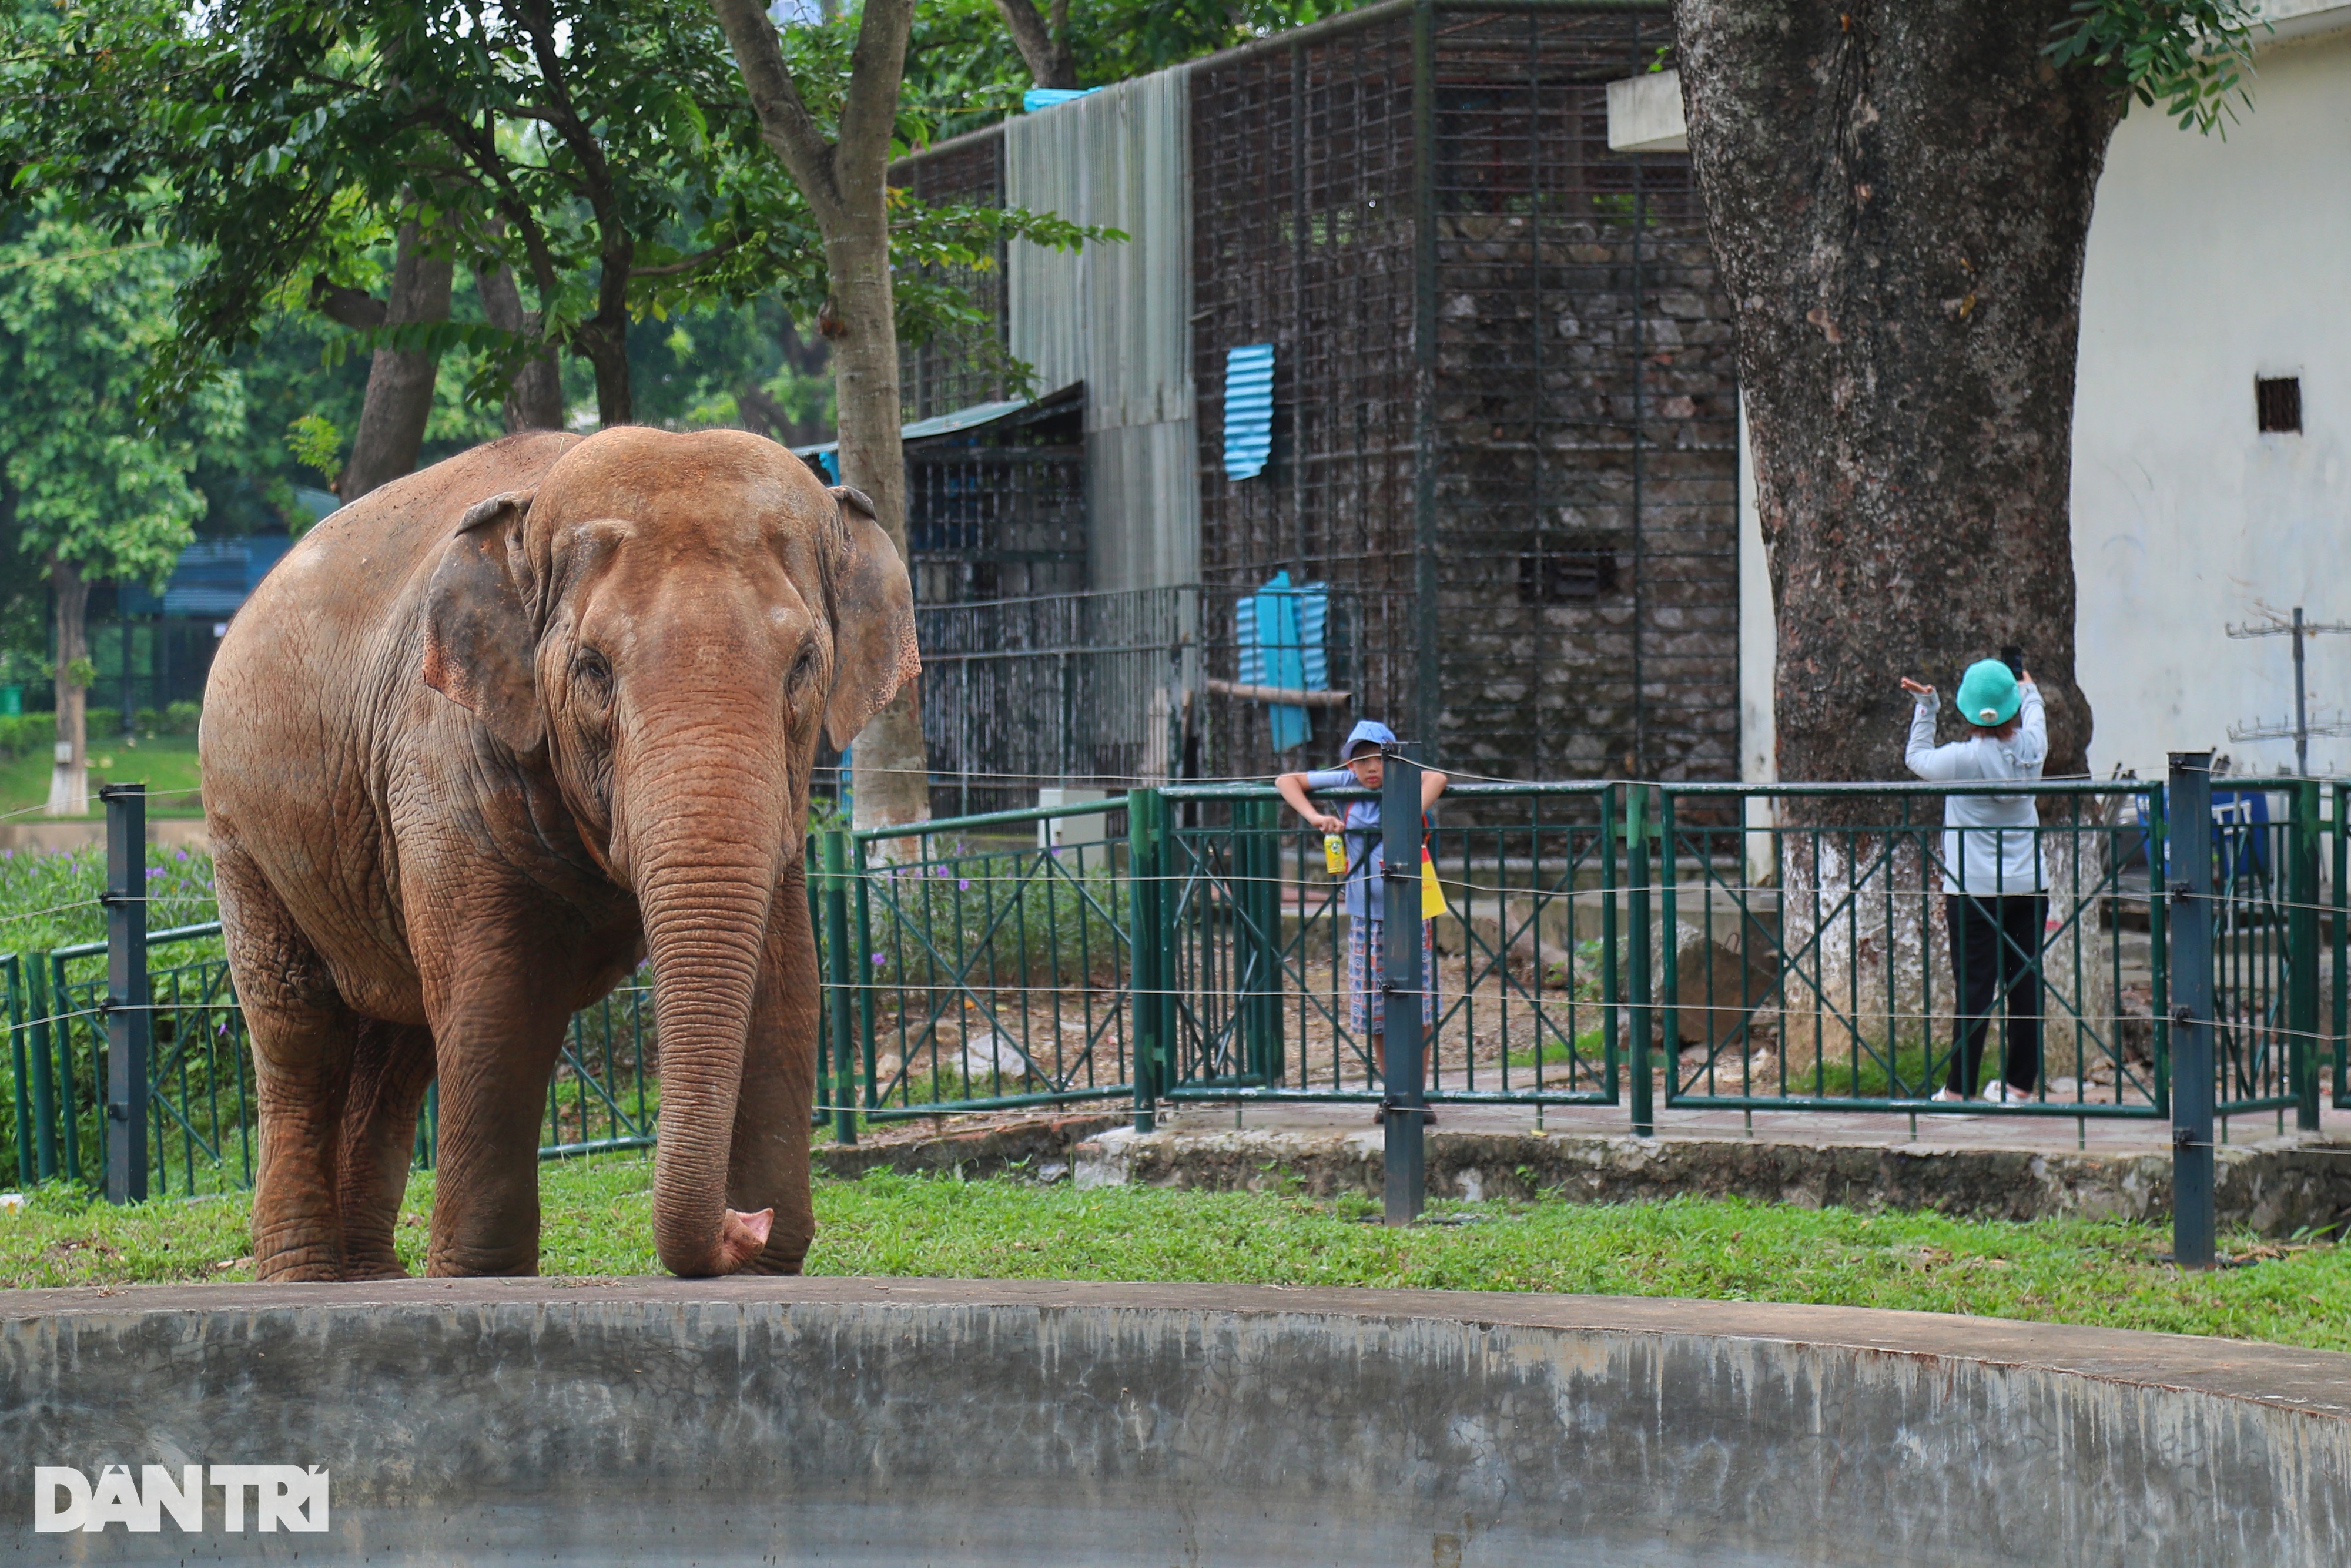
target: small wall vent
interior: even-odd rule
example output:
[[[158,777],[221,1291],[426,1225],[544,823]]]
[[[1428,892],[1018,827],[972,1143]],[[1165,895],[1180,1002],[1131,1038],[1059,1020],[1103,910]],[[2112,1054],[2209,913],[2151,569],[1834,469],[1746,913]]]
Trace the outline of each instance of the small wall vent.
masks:
[[[2263,433],[2299,433],[2302,429],[2302,402],[2298,378],[2256,379],[2256,407],[2258,429]]]

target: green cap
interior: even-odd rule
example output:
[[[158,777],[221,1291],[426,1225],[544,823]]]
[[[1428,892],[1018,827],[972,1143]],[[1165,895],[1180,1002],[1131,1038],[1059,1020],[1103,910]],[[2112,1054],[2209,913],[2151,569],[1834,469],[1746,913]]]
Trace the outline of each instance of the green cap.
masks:
[[[1959,685],[1957,704],[1960,717],[1972,724],[1990,728],[2003,724],[2015,716],[2021,705],[2021,688],[2014,674],[1999,659],[1984,659],[1969,666]]]

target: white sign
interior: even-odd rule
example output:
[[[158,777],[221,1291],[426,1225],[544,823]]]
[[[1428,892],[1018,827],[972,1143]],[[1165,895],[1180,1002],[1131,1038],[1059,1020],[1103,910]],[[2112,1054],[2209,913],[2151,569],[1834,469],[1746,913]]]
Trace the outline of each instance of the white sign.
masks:
[[[200,1532],[205,1528],[206,1468],[196,1464],[172,1468],[148,1463],[135,1482],[127,1465],[105,1466],[95,1484],[81,1470],[69,1467],[35,1467],[34,1509],[36,1531],[99,1533],[117,1522],[131,1532],[160,1532],[167,1512],[182,1532]],[[246,1531],[247,1498],[252,1500],[255,1521],[261,1531],[323,1532],[329,1529],[329,1472],[316,1466],[270,1465],[214,1465],[209,1468],[209,1485],[222,1491],[221,1528],[234,1532]]]

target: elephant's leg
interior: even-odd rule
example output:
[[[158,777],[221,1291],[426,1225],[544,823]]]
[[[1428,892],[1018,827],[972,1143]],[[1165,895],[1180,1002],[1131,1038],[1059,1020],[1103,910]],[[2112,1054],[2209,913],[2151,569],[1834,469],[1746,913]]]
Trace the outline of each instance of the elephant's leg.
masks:
[[[516,933],[520,923],[511,910],[478,910],[468,919],[460,902],[436,913],[435,930],[413,940],[423,975],[439,1079],[437,1167],[426,1271],[433,1276],[530,1275],[537,1272],[539,1212],[538,1149],[549,1083],[569,1016],[559,998],[571,993],[569,965],[538,938]]]
[[[345,1250],[344,1278],[358,1280],[404,1277],[392,1239],[412,1164],[417,1116],[434,1069],[433,1038],[428,1028],[368,1020],[360,1025],[343,1119],[340,1203]]]
[[[260,1153],[251,1227],[256,1270],[262,1281],[333,1281],[343,1277],[344,1242],[338,1197],[341,1121],[357,1019],[343,1004],[323,964],[251,860],[230,843],[215,848],[215,883],[229,936],[229,957],[255,1059]]]
[[[728,1206],[747,1214],[772,1207],[775,1216],[768,1241],[752,1271],[799,1274],[816,1231],[810,1185],[810,1120],[815,1089],[822,997],[802,870],[796,868],[778,888],[771,907],[732,1136],[728,1181]]]

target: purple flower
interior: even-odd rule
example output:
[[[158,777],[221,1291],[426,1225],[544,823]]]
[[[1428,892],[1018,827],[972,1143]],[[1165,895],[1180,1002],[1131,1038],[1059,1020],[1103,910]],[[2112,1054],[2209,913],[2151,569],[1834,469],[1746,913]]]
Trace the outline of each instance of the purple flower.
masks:
[[[957,885],[959,890],[967,891],[971,885],[968,879],[958,879]]]
[[[882,967],[886,966],[888,959],[888,955],[878,952],[871,955],[871,961],[876,967]]]
[[[176,860],[184,863],[189,858],[188,850],[181,849],[176,853]]]
[[[149,868],[146,874],[149,880],[160,878],[165,873],[162,867]]]

